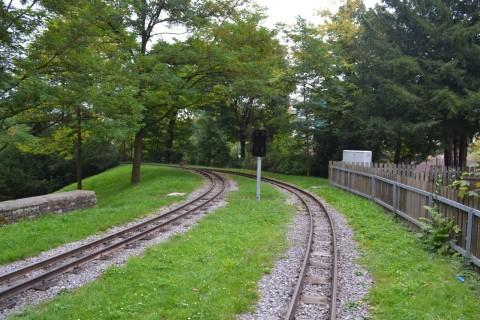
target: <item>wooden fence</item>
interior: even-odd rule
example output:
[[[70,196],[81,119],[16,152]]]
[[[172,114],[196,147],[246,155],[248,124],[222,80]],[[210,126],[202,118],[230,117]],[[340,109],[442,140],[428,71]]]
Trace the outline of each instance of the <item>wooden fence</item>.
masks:
[[[330,162],[329,171],[329,180],[330,184],[367,198],[389,209],[406,221],[408,225],[417,230],[422,229],[422,218],[430,218],[425,206],[431,207],[436,204],[439,212],[448,217],[453,217],[461,230],[461,234],[449,242],[451,247],[478,266],[480,266],[480,219],[480,202],[478,197],[466,197],[460,198],[457,191],[448,186],[449,182],[460,175],[461,170],[454,170],[443,167],[433,166],[414,166],[383,164],[349,164],[341,162]]]

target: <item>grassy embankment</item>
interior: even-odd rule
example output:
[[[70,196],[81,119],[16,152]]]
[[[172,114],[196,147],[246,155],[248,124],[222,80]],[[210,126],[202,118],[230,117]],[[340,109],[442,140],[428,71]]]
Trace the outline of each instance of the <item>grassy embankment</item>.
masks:
[[[235,319],[235,314],[246,310],[256,299],[256,282],[262,273],[267,272],[273,261],[285,248],[284,235],[291,208],[283,203],[284,196],[268,186],[262,186],[262,202],[255,202],[255,181],[235,177],[239,184],[240,190],[229,195],[229,205],[206,217],[199,225],[183,236],[175,237],[170,241],[149,250],[145,257],[132,259],[125,268],[112,268],[100,280],[72,293],[65,293],[47,304],[25,312],[23,317],[34,319]],[[472,279],[460,284],[454,277],[458,265],[451,260],[428,253],[418,241],[416,236],[403,227],[382,209],[368,201],[328,186],[325,180],[312,178],[272,175],[272,177],[294,183],[320,195],[345,215],[356,232],[356,236],[362,255],[360,261],[371,273],[375,281],[375,285],[366,301],[353,301],[348,304],[352,309],[362,303],[372,304],[372,319],[478,319],[479,300],[467,287],[479,285]]]
[[[167,196],[170,192],[188,193],[202,185],[202,178],[188,172],[153,166],[142,166],[142,183],[137,185],[131,185],[130,180],[131,166],[120,166],[99,176],[84,179],[84,190],[96,190],[98,208],[91,208],[60,215],[45,215],[38,218],[4,226],[0,228],[0,264],[6,263],[27,257],[63,244],[81,239],[92,234],[104,231],[113,226],[127,222],[154,213],[157,209],[185,199],[185,196]],[[74,184],[59,191],[70,191],[75,189]]]

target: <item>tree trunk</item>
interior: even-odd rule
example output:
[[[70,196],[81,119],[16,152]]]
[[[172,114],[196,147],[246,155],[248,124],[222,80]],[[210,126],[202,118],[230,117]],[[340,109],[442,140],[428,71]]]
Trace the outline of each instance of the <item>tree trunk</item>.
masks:
[[[76,167],[77,190],[82,190],[83,186],[82,185],[82,174],[83,176],[82,167],[82,140],[81,115],[81,111],[80,106],[76,106],[77,134],[76,156]]]
[[[459,166],[458,151],[459,147],[458,140],[458,136],[455,136],[453,139],[453,146],[452,150],[453,156],[453,165],[454,167],[458,167]]]
[[[306,173],[307,177],[310,177],[311,165],[311,151],[310,136],[308,132],[307,131],[306,138]]]
[[[468,145],[468,137],[466,134],[462,134],[461,138],[460,136],[459,153],[459,166],[463,168],[467,166]]]
[[[444,165],[449,167],[452,166],[453,166],[453,149],[452,151],[453,144],[453,140],[451,136],[447,135],[445,140],[444,155]]]
[[[241,157],[240,157],[242,161],[245,160],[246,156],[246,136],[243,134],[241,134],[240,137],[240,153]]]
[[[140,182],[140,174],[142,158],[143,150],[143,141],[144,129],[142,128],[135,134],[134,149],[131,180],[132,183],[136,183]]]
[[[176,113],[174,113],[172,117],[169,121],[167,136],[166,147],[164,159],[165,163],[170,164],[172,161],[172,156],[174,137],[174,133],[176,121]]]
[[[401,151],[402,143],[399,141],[397,141],[395,149],[394,159],[394,163],[396,164],[400,164],[401,160]]]

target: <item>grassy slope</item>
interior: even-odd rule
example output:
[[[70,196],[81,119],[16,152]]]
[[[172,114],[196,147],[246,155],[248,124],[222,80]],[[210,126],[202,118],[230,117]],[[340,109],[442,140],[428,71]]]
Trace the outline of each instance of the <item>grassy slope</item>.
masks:
[[[284,196],[276,190],[269,186],[262,187],[262,202],[255,201],[255,181],[243,178],[237,178],[240,190],[229,194],[229,205],[204,218],[198,225],[183,236],[175,236],[169,241],[150,249],[144,257],[131,259],[125,268],[111,268],[99,281],[90,284],[71,294],[62,295],[44,307],[40,307],[22,314],[28,319],[234,319],[236,314],[247,311],[257,298],[257,282],[262,274],[270,269],[275,259],[279,257],[286,248],[285,235],[292,208],[285,204]]]
[[[188,172],[153,166],[142,166],[142,184],[132,185],[130,179],[131,166],[120,166],[104,173],[100,176],[92,177],[84,180],[84,189],[96,191],[98,208],[91,208],[60,215],[48,215],[14,224],[3,226],[0,230],[0,264],[9,262],[24,258],[66,243],[78,240],[95,233],[104,231],[115,225],[124,223],[152,213],[157,209],[186,198],[181,196],[167,197],[167,194],[174,191],[179,192],[189,193],[202,184],[201,177]],[[75,186],[70,186],[60,191],[67,191],[74,190]]]

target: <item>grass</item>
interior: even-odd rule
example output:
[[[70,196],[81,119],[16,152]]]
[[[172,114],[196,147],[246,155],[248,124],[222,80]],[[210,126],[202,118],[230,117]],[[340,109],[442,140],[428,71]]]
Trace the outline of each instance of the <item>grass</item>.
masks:
[[[184,199],[184,195],[172,197],[166,195],[173,191],[185,193],[189,193],[202,184],[201,177],[185,171],[181,171],[163,167],[147,166],[142,166],[142,182],[133,186],[130,182],[131,166],[120,166],[97,176],[84,179],[84,189],[96,191],[98,208],[91,208],[58,215],[45,215],[38,218],[4,226],[0,228],[0,264],[6,263],[25,258],[63,244],[81,239],[92,234],[104,231],[115,225],[121,224],[153,213],[159,208]],[[73,185],[59,191],[67,191],[74,190],[75,186]]]
[[[51,301],[24,312],[22,316],[28,319],[236,319],[236,314],[247,311],[257,300],[256,284],[261,274],[269,272],[274,260],[284,252],[286,226],[293,208],[284,204],[284,196],[269,186],[262,186],[262,201],[255,202],[255,181],[236,177],[240,190],[229,194],[229,205],[208,216],[185,235],[174,237],[168,242],[150,249],[144,257],[131,259],[126,267],[109,269],[101,279],[71,293],[66,292]],[[355,232],[361,254],[359,261],[370,273],[374,279],[375,284],[365,301],[348,301],[346,307],[355,308],[364,303],[371,305],[371,319],[403,320],[408,319],[479,319],[478,281],[473,276],[463,283],[456,280],[459,265],[457,260],[433,254],[425,250],[415,234],[407,230],[396,218],[368,200],[352,195],[331,186],[323,179],[280,175],[263,173],[271,177],[292,183],[318,194],[339,211],[345,215]]]
[[[371,290],[367,301],[371,306],[372,318],[379,319],[426,319],[479,319],[480,304],[478,290],[478,278],[472,277],[465,283],[458,282],[455,276],[459,269],[459,263],[456,259],[437,255],[429,252],[425,248],[420,242],[417,235],[410,231],[394,217],[379,206],[366,199],[344,192],[337,188],[328,186],[326,180],[302,177],[291,177],[280,175],[269,175],[275,178],[288,181],[318,194],[330,204],[347,217],[349,224],[355,231],[355,236],[362,254],[359,262],[370,272],[374,279],[375,285]]]
[[[285,196],[269,185],[262,186],[262,202],[255,201],[255,181],[243,178],[234,178],[238,181],[239,191],[230,193],[228,197],[229,205],[202,219],[197,226],[182,236],[175,236],[169,241],[149,249],[144,257],[131,259],[125,267],[110,268],[101,279],[74,292],[61,295],[52,301],[24,312],[21,316],[27,319],[235,319],[236,314],[248,311],[258,298],[257,293],[257,283],[261,276],[270,270],[274,262],[285,250],[287,246],[285,238],[288,223],[291,217],[292,207],[285,204]]]

